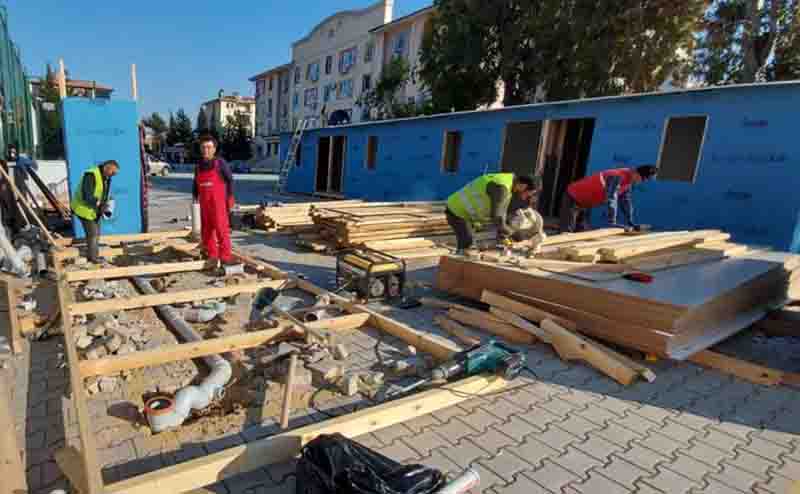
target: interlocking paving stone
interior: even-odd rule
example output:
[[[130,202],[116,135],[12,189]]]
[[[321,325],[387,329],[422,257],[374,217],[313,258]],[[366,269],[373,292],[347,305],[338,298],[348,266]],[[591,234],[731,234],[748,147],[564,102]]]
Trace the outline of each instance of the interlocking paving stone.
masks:
[[[528,438],[521,444],[504,449],[509,452],[524,460],[533,467],[539,467],[542,461],[548,458],[555,458],[562,453],[541,442],[533,436]]]
[[[571,446],[567,448],[567,453],[560,457],[554,460],[561,466],[566,468],[575,474],[583,478],[587,477],[589,470],[595,467],[603,465],[603,463],[575,448]]]
[[[546,444],[552,448],[556,449],[564,453],[568,445],[580,442],[581,439],[558,427],[552,425],[547,428],[547,430],[537,435],[535,438],[539,441]]]
[[[472,468],[480,475],[480,484],[479,488],[481,492],[485,492],[490,491],[493,487],[505,485],[509,483],[479,462],[473,465]]]
[[[619,418],[619,416],[609,411],[594,404],[588,404],[585,409],[574,412],[571,416],[577,416],[601,426],[605,426],[610,421]]]
[[[627,488],[633,489],[637,480],[651,475],[651,473],[615,455],[611,455],[609,464],[599,467],[593,468],[592,471],[600,473],[607,478],[611,479]]]
[[[415,433],[418,433],[427,428],[441,425],[442,423],[438,418],[431,414],[426,414],[407,421],[403,422],[404,425]]]
[[[535,406],[525,413],[518,415],[520,418],[537,427],[541,430],[545,430],[549,424],[562,420],[562,418],[543,409]]]
[[[735,422],[728,420],[724,420],[719,423],[710,426],[710,428],[724,433],[737,438],[744,442],[748,442],[750,434],[754,431],[754,428],[759,428],[758,424]]]
[[[597,473],[590,473],[587,481],[582,484],[577,484],[573,487],[584,494],[607,494],[628,493],[632,491],[632,489]]]
[[[796,481],[780,475],[772,475],[768,481],[757,484],[754,490],[757,492],[766,492],[774,494],[784,494],[791,493],[790,489]]]
[[[638,404],[632,401],[629,401],[610,396],[606,396],[605,399],[596,402],[596,406],[603,408],[621,417],[625,416],[626,412],[635,410],[639,408]]]
[[[583,439],[587,438],[589,433],[595,431],[600,430],[604,427],[579,416],[572,414],[565,420],[553,425]]]
[[[504,420],[508,420],[513,415],[526,412],[528,407],[523,407],[504,398],[500,397],[491,404],[482,407],[484,410],[498,418]]]
[[[690,428],[680,424],[670,419],[668,419],[665,426],[662,427],[657,431],[661,434],[668,437],[673,440],[680,442],[686,445],[690,444],[690,440],[698,436],[698,432]]]
[[[377,439],[387,446],[391,444],[397,439],[404,437],[408,437],[413,435],[413,431],[401,423],[387,427],[378,430],[373,433]]]
[[[634,444],[629,450],[619,454],[620,457],[652,473],[656,473],[656,465],[669,460],[670,459],[637,444]]]
[[[640,408],[629,411],[632,413],[645,418],[659,425],[663,425],[667,419],[673,418],[679,414],[679,412],[673,410],[652,406],[644,403]]]
[[[606,458],[613,453],[623,451],[625,448],[617,444],[611,442],[595,434],[590,434],[588,439],[586,441],[579,443],[575,443],[573,446],[595,458],[602,460]]]
[[[458,446],[441,449],[441,453],[461,467],[466,468],[470,466],[473,463],[481,459],[488,458],[492,456],[489,452],[481,448],[468,438],[459,442]]]
[[[701,489],[696,489],[692,492],[699,494],[741,494],[745,491],[739,489],[735,489],[727,485],[710,478],[706,479],[706,485]]]
[[[422,455],[407,445],[407,444],[400,440],[396,440],[393,444],[379,449],[380,453],[399,462],[403,462],[420,458]]]
[[[692,441],[691,446],[682,450],[681,452],[697,460],[714,467],[719,467],[723,460],[734,457],[734,453],[728,453],[703,442],[696,441]]]
[[[598,431],[596,433],[605,439],[616,444],[623,446],[628,446],[633,440],[645,438],[644,436],[631,430],[612,423],[610,423],[606,428]]]
[[[696,441],[704,443],[734,456],[736,448],[744,443],[741,439],[737,438],[715,429],[711,428],[704,435],[696,437]]]
[[[726,463],[727,462],[723,462],[722,471],[713,473],[708,476],[732,487],[735,487],[741,490],[749,490],[757,483],[762,482],[762,480],[757,476]]]
[[[458,417],[452,420],[457,420],[462,421],[477,431],[484,432],[492,425],[498,424],[503,422],[503,420],[487,412],[481,408],[476,408],[473,412],[463,417]]]
[[[768,459],[777,460],[782,455],[791,452],[791,449],[773,442],[765,440],[757,436],[752,436],[749,443],[742,446],[743,449],[749,452],[763,457]]]
[[[486,450],[493,454],[497,454],[503,448],[516,445],[521,440],[516,440],[494,429],[490,429],[485,433],[473,437],[473,440]]]
[[[773,471],[785,477],[799,481],[800,481],[800,461],[796,461],[792,459],[787,457],[782,457],[782,465],[773,468]]]
[[[476,429],[465,422],[457,418],[453,418],[446,423],[431,429],[443,437],[447,439],[447,441],[454,444],[467,436],[480,433],[480,430]]]
[[[552,493],[533,480],[523,475],[519,475],[512,483],[507,486],[493,488],[493,492],[496,494],[552,494]]]
[[[718,471],[718,468],[699,461],[689,456],[679,453],[677,459],[668,464],[668,467],[672,470],[698,483],[702,483],[707,474]]]
[[[636,443],[662,455],[669,456],[674,455],[677,450],[686,446],[678,442],[663,434],[660,432],[652,432],[645,438],[641,440],[636,440]]]
[[[737,454],[735,458],[726,460],[725,462],[746,471],[759,476],[764,479],[768,478],[768,472],[770,468],[777,467],[779,464],[780,459],[770,460],[743,449],[738,449]]]
[[[453,474],[460,473],[463,469],[462,467],[448,458],[439,450],[434,450],[428,457],[421,459],[421,463],[429,467],[438,469],[446,474]]]
[[[538,427],[513,414],[506,423],[493,425],[492,428],[499,431],[508,436],[520,441],[527,435],[540,433],[543,429]]]
[[[572,388],[568,393],[566,393],[559,395],[559,399],[569,402],[581,407],[586,407],[604,398],[602,394],[595,393]]]
[[[756,435],[766,440],[788,447],[793,447],[796,442],[800,441],[800,436],[790,432],[786,432],[778,429],[770,428],[768,424],[768,428],[757,430]],[[794,420],[797,420],[796,415]]]
[[[505,451],[493,458],[480,460],[479,463],[492,471],[501,478],[509,482],[517,475],[524,471],[533,470],[534,466],[510,452]]]
[[[558,492],[568,484],[578,481],[579,477],[552,461],[544,459],[542,467],[532,472],[526,472],[522,474],[554,492]]]
[[[437,418],[441,422],[447,422],[455,417],[464,416],[469,413],[465,410],[457,406],[452,406],[447,408],[433,412],[432,415]]]
[[[634,413],[627,413],[624,418],[614,420],[613,423],[619,426],[624,427],[637,433],[643,436],[647,434],[651,431],[659,427],[657,424],[641,416]]]
[[[551,400],[537,404],[537,407],[541,408],[553,414],[566,419],[572,412],[582,409],[583,406],[573,404],[560,399],[554,396]]]
[[[654,477],[642,479],[642,482],[662,491],[669,494],[685,493],[696,487],[702,487],[702,484],[695,482],[690,479],[679,474],[669,468],[662,466],[657,467],[658,472]]]
[[[408,446],[415,450],[422,456],[429,456],[433,450],[448,444],[456,444],[456,438],[451,438],[441,435],[438,430],[431,429],[413,435],[412,437],[398,439],[403,442]]]

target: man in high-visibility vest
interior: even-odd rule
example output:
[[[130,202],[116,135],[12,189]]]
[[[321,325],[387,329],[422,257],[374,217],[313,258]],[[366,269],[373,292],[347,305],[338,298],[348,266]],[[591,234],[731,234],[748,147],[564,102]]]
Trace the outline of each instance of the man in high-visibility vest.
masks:
[[[622,168],[606,170],[584,178],[569,184],[562,200],[560,215],[560,228],[562,233],[580,231],[588,229],[587,215],[589,209],[605,205],[607,206],[607,221],[609,226],[638,230],[639,226],[634,221],[634,214],[632,196],[632,187],[641,182],[655,178],[658,170],[656,166],[650,165],[645,165],[635,168]],[[617,211],[621,206],[625,224],[617,224]]]
[[[73,212],[80,220],[86,235],[88,250],[88,260],[93,263],[102,263],[103,261],[99,256],[100,219],[112,217],[113,205],[109,198],[112,177],[116,175],[119,170],[119,163],[114,160],[108,160],[99,165],[85,171],[81,180],[80,185],[73,195],[71,206]]]
[[[513,235],[513,229],[506,220],[507,211],[513,197],[524,202],[529,201],[531,196],[539,189],[539,182],[536,178],[529,176],[516,176],[512,173],[483,174],[447,198],[446,216],[448,223],[454,231],[457,239],[457,254],[462,254],[473,245],[473,232],[476,227],[492,222],[497,228],[498,244]]]

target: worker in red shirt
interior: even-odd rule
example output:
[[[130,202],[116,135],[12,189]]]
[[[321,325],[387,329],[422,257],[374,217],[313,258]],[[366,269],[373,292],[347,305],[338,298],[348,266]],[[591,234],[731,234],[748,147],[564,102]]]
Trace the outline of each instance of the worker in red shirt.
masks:
[[[234,207],[233,178],[230,168],[224,160],[216,157],[217,142],[211,135],[200,136],[199,143],[202,157],[195,170],[193,185],[193,200],[199,201],[201,212],[201,231],[202,243],[208,260],[206,266],[208,270],[217,270],[220,266],[220,261],[225,265],[233,264],[229,220],[229,212]]]
[[[607,208],[607,218],[609,226],[638,230],[639,226],[634,221],[634,212],[631,192],[633,185],[655,178],[657,174],[657,167],[652,165],[645,165],[635,168],[622,168],[606,170],[584,178],[572,183],[568,186],[563,198],[560,213],[560,227],[562,233],[588,230],[588,210],[605,204]],[[625,223],[621,225],[617,223],[618,206],[622,209]]]

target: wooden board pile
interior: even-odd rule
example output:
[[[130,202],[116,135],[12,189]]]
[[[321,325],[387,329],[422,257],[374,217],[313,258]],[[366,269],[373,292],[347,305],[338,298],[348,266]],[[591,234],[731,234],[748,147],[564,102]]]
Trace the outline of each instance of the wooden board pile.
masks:
[[[728,235],[717,231],[704,231],[633,236],[621,235],[617,231],[593,241],[583,238],[552,236],[540,259],[523,260],[486,256],[483,260],[451,257],[442,257],[438,282],[441,289],[480,301],[486,289],[515,299],[576,323],[580,332],[627,347],[672,358],[685,359],[745,328],[763,317],[769,309],[784,302],[794,288],[795,270],[800,264],[797,257],[783,253],[750,251],[726,242]],[[613,259],[617,264],[565,261],[564,252],[571,256]],[[636,282],[625,276],[638,271],[647,271],[654,277],[651,283]]]
[[[340,201],[288,203],[271,206],[239,206],[235,212],[243,214],[254,214],[255,226],[270,232],[312,230],[314,229],[314,223],[310,215],[312,208],[323,205],[338,208],[344,208],[364,203],[360,200],[344,200]]]

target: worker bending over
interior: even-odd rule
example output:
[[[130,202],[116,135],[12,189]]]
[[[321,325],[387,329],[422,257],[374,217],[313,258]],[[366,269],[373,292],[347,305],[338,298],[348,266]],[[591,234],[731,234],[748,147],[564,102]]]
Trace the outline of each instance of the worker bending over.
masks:
[[[88,250],[88,260],[93,263],[102,263],[103,259],[99,257],[100,219],[109,218],[113,215],[114,203],[110,198],[111,180],[118,173],[119,165],[116,160],[108,160],[98,166],[91,168],[84,172],[79,186],[72,197],[71,206],[73,212],[80,220],[86,235]]]
[[[193,185],[193,200],[200,203],[201,215],[201,234],[203,247],[207,258],[206,268],[212,270],[219,269],[220,261],[225,265],[233,264],[229,220],[229,212],[234,207],[233,178],[230,168],[224,160],[216,157],[217,143],[213,136],[205,135],[198,140],[202,157],[195,170]]]
[[[513,197],[527,203],[538,188],[538,181],[532,176],[516,176],[512,173],[483,174],[447,198],[446,216],[448,223],[454,231],[457,239],[457,254],[462,254],[473,245],[473,231],[480,226],[492,222],[497,227],[498,243],[502,243],[514,234],[514,229],[507,223],[507,211]]]
[[[560,213],[560,228],[562,233],[588,230],[588,210],[606,204],[608,225],[612,227],[618,227],[638,230],[639,226],[634,221],[634,211],[632,197],[632,186],[639,183],[657,177],[657,167],[650,165],[644,165],[636,168],[622,168],[606,170],[579,180],[570,184],[563,198]],[[620,206],[626,222],[622,225],[617,223],[617,214]]]

